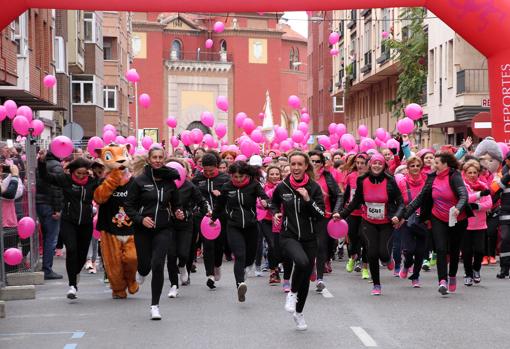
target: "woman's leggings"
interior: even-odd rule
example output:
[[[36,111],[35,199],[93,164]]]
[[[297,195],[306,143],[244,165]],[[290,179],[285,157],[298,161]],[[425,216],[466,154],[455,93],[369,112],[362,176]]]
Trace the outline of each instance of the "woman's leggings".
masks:
[[[152,269],[152,277],[151,286],[152,296],[151,305],[158,305],[160,298],[164,282],[164,266],[167,253],[171,239],[171,233],[168,228],[158,229],[148,229],[144,227],[137,227],[134,237],[138,261],[138,271],[140,275],[147,276]]]
[[[294,270],[292,275],[291,290],[293,293],[297,293],[297,297],[296,312],[300,314],[303,310],[309,290],[310,281],[310,277],[317,254],[317,239],[306,241],[299,241],[293,238],[281,236],[280,238],[280,242],[282,249],[282,253],[294,263]]]
[[[77,276],[80,272],[86,262],[89,247],[93,229],[92,220],[90,223],[78,225],[65,220],[61,220],[60,235],[66,248],[66,268],[69,281],[69,286],[77,287]]]
[[[485,242],[486,230],[484,229],[482,230],[467,230],[464,236],[462,244],[462,255],[465,273],[465,275],[469,277],[473,277],[473,271],[479,272],[481,269],[481,265],[485,250],[484,246]]]
[[[193,216],[193,225],[192,223],[193,228],[191,241],[190,248],[187,261],[186,266],[188,272],[188,276],[191,272],[191,268],[193,263],[196,259],[196,251],[197,249],[200,245],[201,240],[199,235],[200,231],[200,220],[198,216]]]
[[[237,287],[241,283],[245,281],[245,268],[253,264],[255,259],[258,229],[256,225],[249,226],[244,228],[236,227],[228,223],[227,226],[227,234],[230,247],[235,257],[234,268],[234,273]]]
[[[214,276],[214,267],[221,267],[223,258],[224,244],[226,237],[227,223],[224,219],[220,218],[221,226],[221,231],[219,237],[214,240],[203,239],[203,252],[204,264],[206,272],[206,276]]]
[[[358,259],[361,255],[362,262],[365,263],[368,261],[366,248],[364,239],[362,238],[361,231],[361,225],[362,217],[350,215],[346,220],[348,224],[348,236],[349,240],[348,251],[350,257],[355,255]]]
[[[496,215],[495,218],[491,213],[487,218],[487,226],[488,226],[486,234],[484,234],[486,237],[485,245],[485,249],[484,256],[496,257],[496,250],[498,238],[498,229],[500,224],[499,220],[499,216]]]
[[[373,224],[364,220],[361,225],[361,230],[367,246],[367,254],[370,271],[374,286],[375,285],[380,285],[379,264],[380,259],[383,263],[387,263],[390,261],[392,248],[392,238],[393,228],[391,224]]]
[[[324,268],[325,263],[329,260],[329,253],[328,249],[329,243],[329,236],[327,232],[327,225],[330,219],[323,219],[317,220],[316,227],[317,249],[316,269],[317,275],[317,280],[323,280]]]
[[[404,257],[404,268],[408,269],[413,265],[413,274],[408,278],[411,280],[415,280],[419,279],[420,273],[424,259],[428,252],[427,244],[429,232],[429,229],[411,228],[404,224],[400,229],[402,244],[402,250]]]
[[[96,262],[98,254],[98,240],[94,238],[92,238],[90,242],[89,248],[88,250],[87,259],[91,260],[92,262]]]
[[[468,220],[466,219],[457,223],[454,227],[449,227],[448,223],[440,220],[433,216],[432,217],[432,235],[437,256],[437,263],[438,281],[447,280],[447,276],[454,277],[456,276],[458,269],[460,248],[465,230],[466,231]],[[449,255],[449,272],[448,270],[447,255]]]
[[[269,269],[273,270],[277,268],[280,261],[279,240],[279,234],[273,233],[272,228],[272,221],[268,220],[262,220],[259,224],[263,236],[266,240],[268,245],[268,253]]]
[[[193,224],[182,224],[174,227],[174,228],[171,232],[171,236],[167,258],[167,267],[170,281],[172,286],[176,286],[179,287],[178,282],[178,269],[186,266],[188,259],[192,236],[193,236]],[[177,265],[177,258],[179,258],[179,262]]]
[[[402,261],[402,228],[398,228],[393,230],[392,251],[392,256],[394,260],[395,264],[395,268],[396,270],[400,269]]]

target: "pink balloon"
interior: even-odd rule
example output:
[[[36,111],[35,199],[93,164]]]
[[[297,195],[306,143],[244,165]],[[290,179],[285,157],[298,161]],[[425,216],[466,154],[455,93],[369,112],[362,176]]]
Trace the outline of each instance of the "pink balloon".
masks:
[[[497,143],[502,153],[504,159],[505,159],[507,154],[508,154],[509,150],[509,148],[506,143],[500,142]]]
[[[149,108],[149,107],[151,103],[151,98],[148,94],[144,93],[140,95],[139,98],[140,105],[145,108]]]
[[[294,131],[292,135],[292,140],[296,143],[302,143],[304,139],[304,135],[302,131],[298,129]]]
[[[330,123],[328,127],[328,131],[330,135],[336,132],[337,125],[334,123]]]
[[[343,148],[347,151],[353,150],[355,147],[356,146],[356,142],[354,138],[351,134],[344,134],[340,139],[340,143],[342,147]]]
[[[186,179],[186,170],[180,163],[173,161],[170,162],[166,164],[167,167],[175,169],[178,173],[180,178],[175,180],[175,184],[178,189],[181,188],[184,183]]]
[[[265,114],[261,112],[261,113],[258,114],[259,119],[263,120],[265,116]]]
[[[183,144],[183,145],[188,146],[192,144],[191,132],[188,130],[186,130],[181,133],[181,140]]]
[[[421,119],[423,115],[423,110],[421,106],[415,103],[410,103],[412,104],[407,105],[404,111],[405,115],[414,121]]]
[[[322,135],[318,137],[318,143],[323,146],[327,149],[329,149],[331,146],[331,142],[329,137]]]
[[[385,141],[387,141],[392,138],[390,133],[387,131],[386,134]]]
[[[235,161],[247,161],[248,158],[245,155],[241,154],[237,156],[236,155]]]
[[[6,100],[4,103],[4,107],[6,108],[7,116],[9,119],[13,119],[16,115],[17,111],[17,104],[12,100]]]
[[[21,263],[23,259],[22,251],[20,249],[16,248],[10,248],[6,250],[5,250],[3,255],[5,263],[11,266],[15,266]]]
[[[368,129],[366,125],[360,125],[358,129],[358,133],[360,137],[367,137],[368,135]]]
[[[57,81],[55,77],[56,76],[50,75],[46,75],[43,80],[43,83],[46,88],[53,88],[55,85]]]
[[[386,148],[386,143],[378,138],[377,139],[376,137],[375,142],[377,146],[377,147],[382,148]]]
[[[219,21],[218,21],[214,23],[213,30],[217,33],[221,33],[223,32],[225,28],[225,24],[223,22]]]
[[[13,123],[13,127],[17,134],[24,136],[28,135],[29,131],[30,125],[29,121],[27,120],[25,116],[24,116],[19,115],[14,118]]]
[[[24,106],[20,106],[17,110],[17,114],[18,116],[20,115],[26,117],[26,118],[30,123],[33,119],[33,112],[31,108],[27,106],[23,105]]]
[[[201,123],[208,127],[213,127],[214,123],[214,116],[211,112],[205,111],[201,113]]]
[[[387,39],[389,37],[389,33],[387,31],[383,31],[381,34],[381,35],[383,39]]]
[[[337,220],[331,219],[328,224],[327,226],[327,230],[330,237],[334,239],[338,239],[342,238],[346,236],[348,232],[348,225],[346,221],[342,219],[341,220]]]
[[[34,220],[30,217],[26,216],[19,220],[18,225],[18,234],[22,239],[26,239],[32,235],[34,233],[36,225]]]
[[[202,131],[200,129],[196,128],[191,131],[191,138],[194,144],[199,144],[202,142],[204,135]]]
[[[240,146],[241,153],[248,158],[252,156],[253,154],[253,147],[251,143],[253,142],[246,140],[241,143]]]
[[[377,139],[380,139],[378,140],[384,141],[384,140],[386,136],[386,132],[384,128],[378,128],[376,131],[376,135]]]
[[[223,96],[218,96],[216,100],[216,104],[217,108],[227,113],[229,105],[228,102],[227,97]]]
[[[96,157],[96,149],[100,149],[104,147],[104,144],[102,139],[96,136],[90,138],[87,144],[87,149],[90,154],[94,157]]]
[[[209,134],[205,134],[203,138],[204,145],[205,143],[209,148],[213,148],[214,146],[214,140],[213,136]]]
[[[254,142],[259,143],[263,142],[264,138],[264,136],[261,130],[260,129],[256,129],[251,132],[250,137]]]
[[[177,121],[175,117],[173,116],[169,116],[166,121],[167,126],[171,128],[176,128],[177,124]]]
[[[225,124],[223,123],[218,123],[215,128],[215,130],[217,137],[221,139],[222,138],[226,135],[227,129]]]
[[[144,136],[141,142],[142,146],[145,150],[149,150],[153,143],[154,142],[152,138],[148,136]]]
[[[398,130],[400,134],[410,134],[413,132],[414,128],[414,121],[407,117],[404,118],[398,121],[397,126],[397,130]]]
[[[334,45],[339,42],[340,36],[337,32],[331,32],[329,36],[328,41],[330,45]]]
[[[108,130],[113,131],[111,132],[116,133],[116,129],[113,125],[109,124],[105,125],[103,128],[103,132],[107,131]]]
[[[391,149],[395,149],[399,150],[400,148],[400,144],[397,140],[393,139],[389,139],[386,143],[387,148]]]
[[[115,138],[115,143],[119,144],[123,145],[121,144],[126,144],[127,141],[126,141],[125,137],[124,137],[120,135]]]
[[[7,109],[2,105],[0,105],[0,122],[2,122],[7,116]]]
[[[367,151],[372,149],[376,149],[377,146],[374,140],[370,138],[364,138],[360,143],[360,148],[361,152],[367,152]]]
[[[43,122],[41,120],[35,119],[30,123],[30,126],[33,130],[32,134],[34,135],[32,136],[37,136],[41,135],[44,130],[45,126]]]
[[[56,156],[61,159],[65,158],[72,154],[73,150],[74,150],[74,146],[72,142],[68,137],[64,136],[56,136],[58,137],[54,138],[50,145],[50,149],[52,153]]]
[[[132,145],[132,148],[136,148],[138,144],[137,145],[137,141],[136,137],[132,136],[128,136],[126,139],[126,142]]]
[[[236,127],[241,128],[242,128],[243,123],[246,118],[247,118],[247,114],[246,114],[243,112],[238,112],[235,118],[235,123]]]
[[[288,101],[289,106],[295,109],[296,109],[300,108],[301,104],[300,98],[294,95],[290,95],[292,96],[289,96]]]
[[[254,122],[251,118],[246,118],[243,122],[242,126],[243,130],[248,134],[252,134],[251,133],[256,127],[255,123]]]
[[[297,129],[304,133],[305,134],[308,130],[309,126],[308,124],[304,122],[300,122],[298,125]]]
[[[339,137],[337,133],[334,133],[329,136],[329,140],[331,145],[336,144],[338,144],[339,139],[340,141],[340,135]]]
[[[303,113],[301,116],[301,121],[307,123],[307,125],[310,121],[311,120],[309,114],[307,113]]]
[[[341,137],[345,134],[347,133],[347,129],[345,125],[346,124],[340,123],[336,125],[336,127],[335,131],[338,136]]]
[[[212,48],[213,46],[213,40],[211,39],[207,39],[205,43],[205,47],[208,49]]]
[[[285,140],[280,143],[280,149],[282,152],[286,152],[290,150],[292,147],[292,145],[290,141],[289,140]]]
[[[110,143],[115,141],[116,136],[114,132],[110,130],[106,130],[103,134],[103,140],[105,144],[110,144]]]
[[[277,141],[280,142],[280,143],[288,138],[288,133],[286,129],[282,127],[279,127],[275,132],[275,136]]]
[[[136,70],[137,69],[132,68],[127,71],[125,75],[126,78],[129,82],[134,83],[138,82],[140,79],[140,77]]]
[[[174,148],[178,147],[179,143],[179,139],[175,136],[172,136],[170,141],[173,148],[174,146]]]
[[[330,55],[333,56],[338,56],[339,54],[339,49],[335,48],[332,48],[330,51]]]

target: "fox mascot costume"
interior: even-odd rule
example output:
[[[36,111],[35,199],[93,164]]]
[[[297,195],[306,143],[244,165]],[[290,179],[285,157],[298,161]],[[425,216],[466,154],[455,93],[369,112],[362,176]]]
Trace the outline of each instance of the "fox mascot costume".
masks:
[[[134,232],[133,222],[126,214],[123,206],[128,194],[129,188],[133,180],[129,168],[130,164],[129,145],[120,145],[111,143],[95,151],[104,165],[107,173],[103,181],[95,191],[94,200],[99,206],[97,225],[97,230],[101,232],[101,248],[102,256],[114,299],[122,299],[127,297],[127,292],[133,294],[137,292],[140,286],[136,283],[137,261],[136,250],[133,236]]]

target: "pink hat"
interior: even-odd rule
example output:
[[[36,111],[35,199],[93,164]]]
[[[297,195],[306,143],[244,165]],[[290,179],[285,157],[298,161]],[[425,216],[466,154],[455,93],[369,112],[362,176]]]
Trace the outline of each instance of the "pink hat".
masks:
[[[270,163],[274,160],[270,157],[265,157],[263,160],[263,165],[265,165]]]
[[[369,161],[369,166],[373,164],[375,161],[379,161],[383,163],[384,164],[386,164],[386,161],[384,157],[379,153],[375,153],[377,154],[372,155]]]

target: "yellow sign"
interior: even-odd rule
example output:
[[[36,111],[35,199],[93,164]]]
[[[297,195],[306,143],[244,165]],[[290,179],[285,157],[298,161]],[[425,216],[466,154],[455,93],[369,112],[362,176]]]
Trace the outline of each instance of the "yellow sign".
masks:
[[[267,64],[267,39],[263,39],[249,38],[249,63],[256,64]]]

